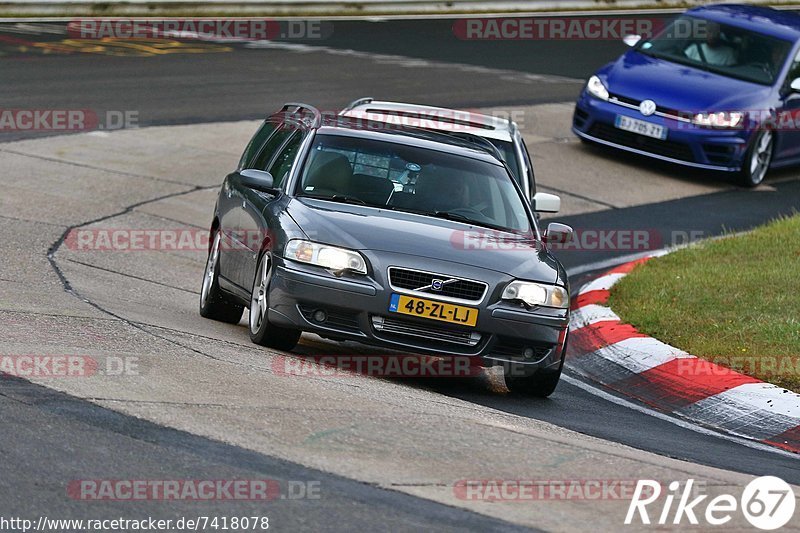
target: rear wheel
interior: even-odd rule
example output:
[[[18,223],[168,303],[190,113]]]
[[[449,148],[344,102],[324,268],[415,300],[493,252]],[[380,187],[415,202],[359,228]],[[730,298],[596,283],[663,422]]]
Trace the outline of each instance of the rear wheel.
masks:
[[[270,253],[264,253],[259,261],[253,285],[249,315],[249,331],[251,341],[260,345],[286,351],[292,350],[296,345],[302,333],[298,330],[280,327],[270,323],[268,319],[269,299],[269,288],[273,271]]]
[[[214,235],[205,270],[201,289],[200,308],[200,315],[207,318],[223,322],[235,324],[240,321],[244,307],[245,306],[229,302],[219,287],[219,256],[221,236],[218,230]]]
[[[774,133],[769,130],[763,130],[758,133],[745,155],[740,173],[740,180],[741,184],[747,187],[755,187],[762,183],[767,172],[772,159],[774,146]]]
[[[560,380],[566,353],[567,341],[565,338],[560,363],[556,370],[543,369],[538,371],[532,375],[523,377],[506,374],[505,379],[506,385],[510,392],[515,395],[532,397],[545,398],[550,396],[555,390]]]

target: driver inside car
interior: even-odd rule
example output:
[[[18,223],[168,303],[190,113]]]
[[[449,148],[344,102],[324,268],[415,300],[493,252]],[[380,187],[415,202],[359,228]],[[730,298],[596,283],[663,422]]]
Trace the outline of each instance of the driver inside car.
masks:
[[[471,208],[468,178],[453,169],[441,168],[429,169],[419,175],[416,187],[416,194],[419,205],[430,211],[447,211],[458,209]]]
[[[710,65],[721,66],[730,66],[736,63],[736,54],[733,48],[723,42],[720,25],[713,22],[706,23],[706,38],[704,42],[697,41],[692,43],[685,49],[684,54],[690,59]]]

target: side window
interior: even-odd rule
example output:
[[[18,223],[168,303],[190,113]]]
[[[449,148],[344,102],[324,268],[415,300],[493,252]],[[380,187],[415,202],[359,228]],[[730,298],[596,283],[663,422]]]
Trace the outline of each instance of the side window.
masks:
[[[277,122],[266,120],[261,126],[251,139],[246,148],[240,160],[238,168],[240,169],[247,168],[252,168],[252,163],[259,150],[264,143],[273,133],[280,124]]]
[[[280,187],[288,175],[295,160],[304,137],[300,132],[296,132],[288,142],[269,167],[269,171],[272,175],[274,179],[274,186]]]
[[[790,69],[784,82],[784,89],[788,89],[792,81],[800,76],[800,51],[792,62]]]
[[[267,170],[267,166],[275,154],[281,147],[285,141],[292,133],[296,131],[296,127],[292,126],[283,125],[265,144],[252,163],[250,168],[261,170]]]

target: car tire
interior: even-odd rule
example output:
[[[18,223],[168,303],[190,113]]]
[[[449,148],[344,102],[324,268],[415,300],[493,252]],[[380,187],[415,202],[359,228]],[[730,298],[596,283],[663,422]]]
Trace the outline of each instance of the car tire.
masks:
[[[740,184],[746,187],[755,187],[761,184],[769,169],[773,154],[775,134],[770,130],[764,129],[757,133],[751,145],[745,154],[740,173]]]
[[[227,323],[238,324],[241,319],[244,308],[242,305],[229,302],[219,287],[219,255],[221,236],[217,230],[212,236],[212,245],[209,251],[201,289],[200,308],[200,315],[206,318]]]
[[[258,263],[251,293],[251,300],[248,323],[248,328],[251,341],[262,346],[285,351],[290,351],[295,347],[301,335],[301,331],[294,329],[280,327],[270,323],[268,317],[269,299],[269,287],[273,271],[271,254],[267,252],[262,255]]]
[[[561,359],[557,370],[538,370],[535,374],[523,377],[517,376],[505,375],[505,382],[510,393],[514,395],[541,398],[547,398],[554,392],[560,380],[564,363],[567,345],[566,338],[562,350]]]

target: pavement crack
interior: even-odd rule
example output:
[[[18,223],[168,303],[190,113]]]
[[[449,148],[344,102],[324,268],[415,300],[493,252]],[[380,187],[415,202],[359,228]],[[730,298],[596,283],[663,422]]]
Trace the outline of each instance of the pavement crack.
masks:
[[[116,271],[111,269],[98,266],[68,258],[67,261],[72,263],[81,265],[90,268],[102,271],[145,282],[158,285],[164,287],[185,292],[196,295],[200,295],[199,291],[192,290],[174,286],[161,282],[134,275]]]
[[[35,159],[63,164],[72,166],[105,172],[122,176],[144,179],[160,182],[187,186],[192,184],[176,180],[172,180],[144,174],[140,174],[117,170],[94,165],[85,164],[53,157],[32,154],[16,150],[12,150],[7,148],[2,148],[0,151],[7,153]]]
[[[4,215],[0,215],[0,218],[19,222],[36,224],[40,224],[49,226],[62,228],[66,226],[65,224],[60,224],[54,223],[35,220],[32,220],[15,217]]]
[[[586,196],[578,194],[558,188],[542,184],[538,184],[538,189],[553,191],[558,193],[559,195],[568,196],[590,202],[596,204],[601,205],[610,209],[620,209],[620,207],[613,204]]]

